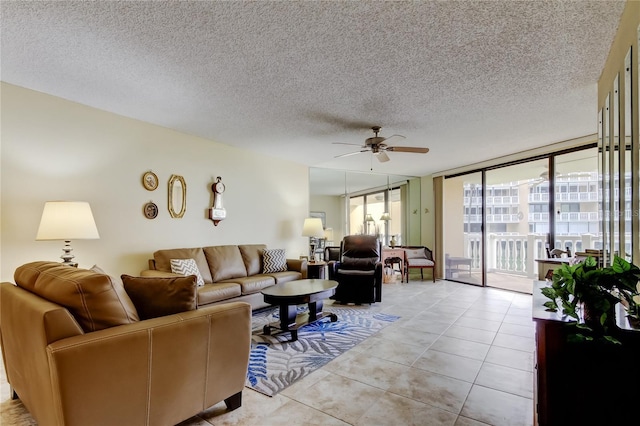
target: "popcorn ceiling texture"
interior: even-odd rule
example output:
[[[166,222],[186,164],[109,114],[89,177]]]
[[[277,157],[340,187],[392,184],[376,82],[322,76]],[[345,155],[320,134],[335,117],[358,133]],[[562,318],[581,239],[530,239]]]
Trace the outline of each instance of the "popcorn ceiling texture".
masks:
[[[1,80],[223,143],[315,166],[368,171],[372,163],[369,153],[334,159],[338,155],[359,149],[332,142],[362,144],[374,125],[382,125],[382,136],[400,133],[407,139],[393,141],[397,145],[430,147],[429,155],[390,153],[391,162],[373,164],[378,172],[408,175],[423,175],[596,132],[596,84],[625,4],[620,1],[501,1],[327,2],[219,2],[205,1],[1,2]]]

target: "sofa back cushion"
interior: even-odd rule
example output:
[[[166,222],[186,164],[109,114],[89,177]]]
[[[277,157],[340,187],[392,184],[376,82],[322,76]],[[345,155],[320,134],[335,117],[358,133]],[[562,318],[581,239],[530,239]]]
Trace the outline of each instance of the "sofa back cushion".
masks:
[[[243,277],[247,277],[247,271],[238,245],[224,245],[222,246],[214,246],[204,247],[203,250],[214,282],[235,278]]]
[[[137,311],[119,279],[110,276],[92,271],[68,266],[56,262],[38,261],[19,266],[15,271],[14,278],[17,285],[43,298],[63,306],[68,309],[85,332],[90,332],[140,321]]]
[[[426,253],[424,248],[418,248],[416,249],[405,249],[406,257],[409,259],[427,259]]]
[[[181,248],[177,249],[170,249],[158,250],[153,254],[157,271],[172,272],[171,263],[171,259],[194,259],[202,277],[205,283],[212,283],[213,279],[206,259],[202,248]]]
[[[261,273],[263,269],[262,260],[263,253],[267,246],[263,244],[253,244],[251,245],[239,245],[238,247],[241,253],[242,257],[248,276],[255,275]]]

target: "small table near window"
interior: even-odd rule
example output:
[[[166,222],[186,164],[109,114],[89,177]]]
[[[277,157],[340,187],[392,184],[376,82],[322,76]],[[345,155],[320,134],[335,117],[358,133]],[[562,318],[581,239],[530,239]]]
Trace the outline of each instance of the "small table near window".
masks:
[[[393,272],[397,271],[400,272],[401,282],[402,282],[405,275],[406,261],[406,254],[404,249],[400,248],[390,248],[386,247],[382,249],[381,262],[385,268],[389,263]],[[395,269],[396,263],[399,269]]]

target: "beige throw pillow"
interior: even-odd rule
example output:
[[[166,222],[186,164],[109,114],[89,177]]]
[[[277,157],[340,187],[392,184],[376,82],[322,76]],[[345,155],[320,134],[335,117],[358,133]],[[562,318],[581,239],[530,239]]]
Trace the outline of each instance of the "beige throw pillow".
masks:
[[[197,286],[204,286],[204,281],[202,276],[199,270],[195,259],[170,259],[171,269],[172,273],[178,274],[186,276],[191,275],[195,275],[197,278]]]

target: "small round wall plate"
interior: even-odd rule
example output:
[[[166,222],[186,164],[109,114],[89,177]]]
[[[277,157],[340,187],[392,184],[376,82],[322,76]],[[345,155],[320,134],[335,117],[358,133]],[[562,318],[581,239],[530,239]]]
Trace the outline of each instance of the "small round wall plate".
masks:
[[[158,213],[158,208],[156,204],[152,202],[149,202],[144,205],[143,212],[146,218],[151,219],[153,219],[157,217]]]
[[[143,174],[142,181],[143,185],[147,190],[151,191],[155,190],[158,186],[158,179],[157,175],[150,171],[147,172]]]

